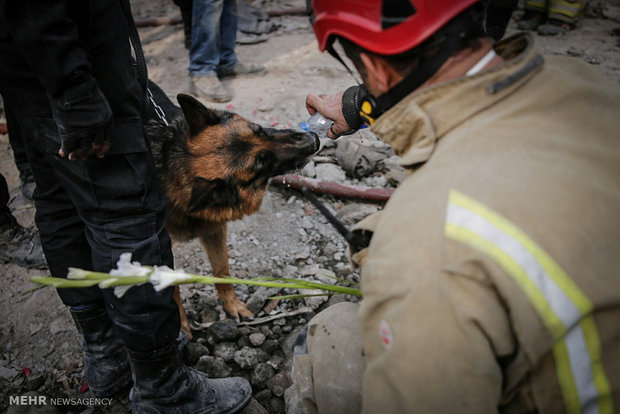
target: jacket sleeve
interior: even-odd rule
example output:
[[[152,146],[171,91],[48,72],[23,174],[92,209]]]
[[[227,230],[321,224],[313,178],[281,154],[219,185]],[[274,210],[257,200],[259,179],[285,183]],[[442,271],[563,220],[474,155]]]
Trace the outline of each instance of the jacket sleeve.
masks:
[[[43,84],[50,96],[57,95],[67,88],[87,81],[90,68],[86,52],[83,48],[76,23],[69,16],[69,6],[67,0],[32,0],[24,1],[0,0],[0,12],[3,16],[6,31],[11,40],[16,44],[27,61],[34,74]]]

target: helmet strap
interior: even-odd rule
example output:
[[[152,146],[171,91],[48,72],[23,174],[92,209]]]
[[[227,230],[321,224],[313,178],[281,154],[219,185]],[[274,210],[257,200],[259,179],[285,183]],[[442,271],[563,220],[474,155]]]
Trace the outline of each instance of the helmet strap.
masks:
[[[360,89],[359,106],[359,114],[367,125],[372,125],[378,117],[387,111],[406,96],[418,88],[434,75],[439,69],[453,54],[460,42],[459,36],[454,36],[446,39],[441,45],[436,53],[423,60],[417,68],[416,68],[386,93],[376,98],[369,94],[363,85]]]
[[[326,49],[328,53],[344,66],[349,73],[354,79],[358,85],[361,85],[361,82],[360,82],[355,74],[349,67],[338,53],[333,46],[333,42],[329,45],[328,45]]]

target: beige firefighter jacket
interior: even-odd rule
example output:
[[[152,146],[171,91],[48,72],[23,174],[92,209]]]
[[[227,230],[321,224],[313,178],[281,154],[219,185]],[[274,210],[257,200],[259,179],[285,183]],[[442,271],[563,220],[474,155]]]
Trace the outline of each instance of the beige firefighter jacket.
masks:
[[[387,204],[376,224],[371,244],[363,256],[362,285],[364,296],[359,313],[366,358],[363,391],[363,413],[456,413],[529,412],[556,413],[620,411],[620,95],[617,87],[579,60],[562,57],[543,57],[530,35],[520,34],[501,43],[494,48],[507,62],[490,70],[416,91],[381,116],[373,126],[374,133],[393,146],[409,174]]]

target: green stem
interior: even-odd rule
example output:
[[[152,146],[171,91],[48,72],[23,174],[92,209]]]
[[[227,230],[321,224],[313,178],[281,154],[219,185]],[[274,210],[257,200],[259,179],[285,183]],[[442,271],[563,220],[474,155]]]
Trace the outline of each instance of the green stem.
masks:
[[[354,288],[307,281],[298,279],[274,278],[264,278],[270,280],[248,280],[229,277],[213,277],[188,274],[189,278],[176,280],[173,284],[175,285],[196,283],[203,284],[242,284],[275,288],[282,289],[320,289],[325,291],[358,296],[362,295],[361,290]],[[142,284],[149,282],[149,276],[127,276],[129,277],[112,276],[106,273],[94,272],[86,272],[80,276],[80,279],[70,279],[47,277],[31,277],[31,281],[39,284],[53,286],[57,288],[76,288],[93,286],[98,284],[102,288],[107,288],[117,286]]]

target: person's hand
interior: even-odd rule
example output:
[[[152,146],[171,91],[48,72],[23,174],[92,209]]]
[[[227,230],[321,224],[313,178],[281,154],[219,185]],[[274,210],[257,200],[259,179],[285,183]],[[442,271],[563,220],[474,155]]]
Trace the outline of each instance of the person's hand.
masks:
[[[308,94],[306,98],[306,107],[310,115],[312,115],[317,112],[321,113],[325,117],[335,122],[327,132],[327,137],[331,139],[335,139],[351,130],[343,115],[342,108],[342,102],[343,92],[333,95],[320,95]]]
[[[67,157],[68,155],[69,160],[83,160],[95,156],[102,159],[108,151],[111,144],[109,140],[106,140],[106,136],[110,135],[111,124],[91,131],[93,132],[80,137],[63,137],[61,147],[58,153],[61,157]]]
[[[112,112],[106,99],[92,78],[85,82],[71,87],[64,91],[60,96],[52,97],[52,113],[61,138],[61,147],[58,154],[62,157],[67,157],[71,160],[84,160],[91,157],[103,158],[111,146],[112,120]]]

